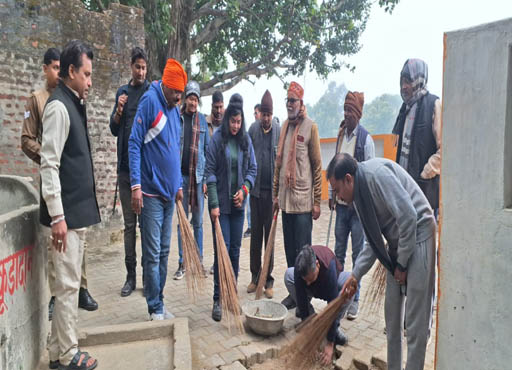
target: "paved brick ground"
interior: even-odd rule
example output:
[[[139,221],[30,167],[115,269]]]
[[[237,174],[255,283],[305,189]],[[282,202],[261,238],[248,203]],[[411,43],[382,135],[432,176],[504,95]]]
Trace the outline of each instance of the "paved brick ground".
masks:
[[[165,296],[166,307],[177,316],[188,318],[193,352],[193,369],[209,369],[231,364],[238,360],[249,366],[266,358],[275,357],[279,348],[288,343],[295,334],[293,328],[298,322],[294,315],[294,310],[290,311],[285,323],[285,330],[278,336],[267,339],[248,332],[238,336],[234,329],[230,332],[224,323],[214,322],[211,317],[213,286],[213,275],[207,278],[206,293],[193,304],[187,296],[185,279],[178,281],[171,279],[178,266],[176,228],[173,224],[173,231]],[[138,267],[137,290],[130,297],[122,298],[119,293],[125,278],[124,251],[120,235],[104,245],[90,245],[88,252],[88,265],[89,289],[99,304],[99,310],[95,312],[79,311],[79,327],[89,327],[143,321],[148,319],[147,306],[141,290],[141,271]],[[383,315],[382,311],[379,315],[361,315],[354,321],[342,320],[342,326],[349,337],[349,345],[342,349],[345,362],[349,361],[351,356],[355,360],[369,363],[372,356],[381,357],[386,345]],[[279,218],[276,242],[274,275],[275,279],[274,300],[280,301],[287,295],[283,280],[286,263],[283,244],[281,222]],[[240,270],[238,286],[241,302],[254,299],[254,294],[248,295],[245,291],[250,279],[249,260],[249,237],[243,240],[240,260]],[[329,211],[327,205],[322,204],[322,217],[314,223],[313,236],[313,244],[325,244],[329,220]],[[213,261],[212,237],[209,220],[204,227],[204,265],[209,268]],[[425,369],[433,369],[433,354],[435,346],[433,342],[428,349]],[[325,302],[314,299],[313,303],[317,311],[325,306]],[[363,280],[362,288],[363,294],[371,272]],[[334,238],[332,229],[329,245],[334,248]],[[351,270],[351,265],[347,262],[346,269]],[[349,247],[348,256],[352,255]]]

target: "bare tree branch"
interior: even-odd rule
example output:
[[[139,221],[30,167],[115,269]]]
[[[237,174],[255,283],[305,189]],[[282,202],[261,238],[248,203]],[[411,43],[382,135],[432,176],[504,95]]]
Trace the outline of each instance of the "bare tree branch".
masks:
[[[191,21],[194,25],[201,17],[209,15],[214,16],[221,16],[225,15],[225,11],[213,8],[214,5],[218,4],[221,0],[212,0],[202,6],[195,12],[194,16]]]
[[[192,38],[191,42],[192,50],[196,50],[202,46],[210,42],[216,38],[220,30],[225,23],[229,20],[227,12],[224,12],[224,14],[218,16],[205,27],[199,34]],[[257,1],[255,0],[247,0],[245,1],[241,1],[239,7],[240,11],[248,9]],[[214,0],[209,2],[215,2]],[[210,3],[204,4],[206,5]]]

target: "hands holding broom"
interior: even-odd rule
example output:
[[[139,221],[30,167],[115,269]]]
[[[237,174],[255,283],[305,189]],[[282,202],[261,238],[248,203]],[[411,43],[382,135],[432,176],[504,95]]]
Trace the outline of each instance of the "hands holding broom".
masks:
[[[349,299],[356,293],[358,286],[358,282],[356,278],[355,278],[353,274],[352,273],[346,281],[342,289],[340,294],[343,298],[344,299]]]
[[[345,283],[341,291],[340,295],[343,301],[350,299],[356,292],[358,287],[358,283],[354,275],[350,275],[350,276]],[[331,364],[333,356],[334,350],[334,343],[328,341],[325,345],[323,351],[322,351],[320,360],[323,365],[327,365]]]

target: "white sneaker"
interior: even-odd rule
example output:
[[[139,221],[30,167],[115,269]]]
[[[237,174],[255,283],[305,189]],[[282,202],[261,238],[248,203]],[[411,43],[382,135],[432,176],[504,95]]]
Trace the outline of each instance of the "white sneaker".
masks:
[[[163,320],[165,319],[164,314],[152,313],[150,316],[150,321],[158,321]]]
[[[175,318],[175,316],[164,307],[164,312],[163,316],[165,320],[167,320]]]

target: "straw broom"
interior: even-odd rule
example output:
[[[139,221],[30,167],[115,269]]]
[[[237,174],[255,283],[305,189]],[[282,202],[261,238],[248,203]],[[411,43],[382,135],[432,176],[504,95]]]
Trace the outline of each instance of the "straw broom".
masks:
[[[300,369],[308,369],[312,368],[317,359],[317,352],[320,346],[325,339],[328,331],[348,298],[340,295],[327,305],[321,313],[310,319],[309,323],[305,324],[292,342],[283,352],[282,356],[285,360],[289,368]]]
[[[192,228],[187,218],[181,201],[177,201],[177,210],[178,218],[182,240],[184,266],[186,266],[187,272],[185,275],[187,284],[187,291],[190,298],[195,302],[198,292],[204,292],[205,285],[204,280],[204,273],[203,268],[198,251],[198,247],[193,234]]]
[[[260,300],[263,294],[263,290],[268,274],[270,266],[271,259],[273,254],[275,238],[277,226],[277,218],[279,210],[274,213],[268,240],[266,244],[263,267],[260,271],[256,291],[256,295],[255,299]]]
[[[379,313],[382,307],[383,307],[385,295],[387,274],[388,270],[379,262],[372,275],[372,279],[362,301],[362,309],[365,313],[374,314]]]
[[[368,288],[365,293],[364,297],[362,300],[362,312],[369,314],[376,314],[380,312],[384,304],[385,293],[386,289],[387,279],[387,274],[388,270],[379,262],[376,267],[372,274],[372,278]],[[386,242],[386,250],[389,248]]]
[[[215,228],[217,252],[217,259],[218,273],[220,292],[220,297],[223,314],[227,318],[229,331],[231,329],[231,324],[235,324],[240,333],[244,333],[244,330],[237,291],[235,276],[223,237],[221,228],[218,217],[215,222]]]

